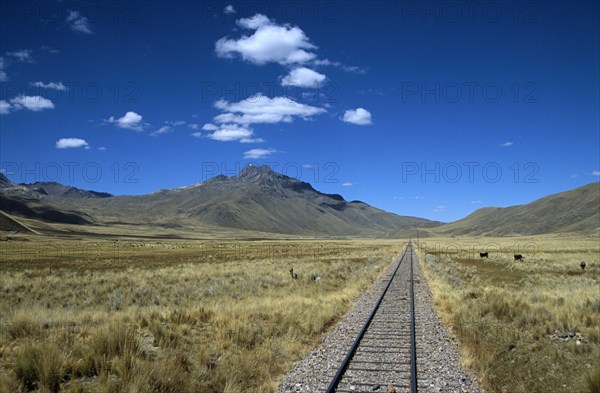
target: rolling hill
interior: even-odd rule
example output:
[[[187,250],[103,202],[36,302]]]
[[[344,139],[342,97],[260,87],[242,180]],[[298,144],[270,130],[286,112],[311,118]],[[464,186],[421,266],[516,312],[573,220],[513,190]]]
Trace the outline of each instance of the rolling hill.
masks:
[[[134,196],[99,197],[95,194],[77,193],[77,197],[65,195],[64,186],[40,187],[33,185],[21,185],[5,188],[4,193],[10,195],[17,206],[9,205],[8,200],[0,201],[0,209],[5,210],[2,206],[11,206],[10,213],[31,218],[31,212],[23,207],[24,193],[30,198],[29,204],[36,203],[52,207],[61,212],[75,212],[86,221],[105,226],[133,224],[172,228],[224,228],[296,235],[319,236],[388,236],[400,230],[417,227],[434,227],[441,223],[415,217],[401,216],[378,209],[359,201],[347,201],[340,195],[322,193],[314,189],[310,184],[278,173],[265,166],[254,166],[248,165],[236,176],[228,177],[221,175],[195,185],[169,190],[162,190],[146,195]]]
[[[5,231],[11,233],[38,233],[8,214],[0,210],[0,231]]]
[[[22,224],[18,223],[12,216],[28,218],[51,223],[80,224],[92,224],[91,217],[81,212],[73,211],[68,208],[62,209],[53,205],[51,202],[39,197],[50,195],[39,184],[35,186],[31,185],[14,184],[0,172],[0,212],[6,213],[1,217],[0,224],[0,230],[23,230]],[[66,193],[72,195],[76,191],[60,193],[60,195],[67,197]],[[64,190],[74,188],[60,185],[55,183]],[[28,227],[27,231],[32,231]]]
[[[600,228],[600,182],[596,182],[575,189],[547,196],[527,204],[503,208],[491,207],[482,208],[460,220],[429,230],[432,234],[447,235],[531,235],[566,232],[591,231]]]
[[[56,196],[68,198],[105,198],[113,196],[112,194],[108,193],[85,190],[70,186],[66,186],[56,182],[37,182],[29,184],[20,184],[20,185],[40,194]]]
[[[11,197],[4,195],[0,192],[0,211],[13,215],[22,217],[35,219],[46,222],[73,224],[92,224],[92,218],[81,212],[72,211],[68,209],[62,209],[50,204],[35,198]]]

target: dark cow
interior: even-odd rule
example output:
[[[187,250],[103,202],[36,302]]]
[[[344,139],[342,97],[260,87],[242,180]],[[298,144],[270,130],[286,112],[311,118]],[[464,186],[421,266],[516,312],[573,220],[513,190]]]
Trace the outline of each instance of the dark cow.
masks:
[[[581,269],[584,270],[585,270],[586,264],[583,260],[580,264]]]
[[[290,272],[292,279],[298,279],[297,273],[294,272],[292,267],[290,270]]]
[[[520,254],[514,254],[514,260],[517,261],[522,260],[525,258]]]
[[[486,253],[480,253],[480,258],[488,258],[488,252],[484,252]]]

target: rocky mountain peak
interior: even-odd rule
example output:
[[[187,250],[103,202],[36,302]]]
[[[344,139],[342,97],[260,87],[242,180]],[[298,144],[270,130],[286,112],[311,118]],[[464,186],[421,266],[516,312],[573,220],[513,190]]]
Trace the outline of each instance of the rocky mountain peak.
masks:
[[[253,181],[260,179],[271,178],[281,176],[273,170],[267,165],[256,166],[251,164],[249,164],[239,172],[238,176],[240,180]]]
[[[11,185],[12,185],[12,183],[9,179],[4,176],[4,174],[0,172],[0,187],[7,187]]]

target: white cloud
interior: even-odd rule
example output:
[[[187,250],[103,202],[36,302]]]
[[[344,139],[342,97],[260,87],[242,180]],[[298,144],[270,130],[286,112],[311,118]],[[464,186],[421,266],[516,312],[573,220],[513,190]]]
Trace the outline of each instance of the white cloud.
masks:
[[[61,82],[54,82],[44,83],[40,81],[31,83],[33,86],[47,89],[51,89],[61,91],[65,91],[69,89]]]
[[[256,14],[252,17],[246,18],[242,18],[236,21],[236,22],[240,27],[251,30],[256,30],[261,27],[269,24],[271,22],[267,16],[260,14]]]
[[[447,207],[448,206],[442,205],[437,205],[431,210],[434,212],[442,212],[446,211]]]
[[[230,4],[225,7],[224,12],[226,14],[231,14],[236,13],[236,11],[232,5]]]
[[[185,125],[186,123],[187,122],[182,120],[179,120],[175,121],[165,121],[165,124],[175,127]]]
[[[173,127],[169,125],[168,125],[160,127],[158,130],[157,130],[151,133],[152,136],[157,136],[163,134],[169,133],[173,131]]]
[[[573,174],[569,177],[572,178],[578,178],[579,176],[579,174]]]
[[[251,138],[254,134],[252,130],[237,124],[223,124],[216,130],[212,133],[208,135],[209,138],[218,141],[225,142],[246,140]]]
[[[366,89],[363,89],[359,90],[359,93],[363,95],[369,94],[370,95],[376,94],[377,95],[382,97],[385,96],[385,93],[383,89],[379,88],[370,88]]]
[[[498,146],[503,147],[508,147],[513,145],[513,142],[508,141],[503,143],[502,143]]]
[[[199,138],[203,135],[202,134],[201,132],[195,132],[191,134],[190,135],[194,137]]]
[[[102,151],[106,151],[106,148],[102,146],[100,148],[99,146],[97,150]]]
[[[7,52],[7,55],[13,57],[18,60],[22,62],[29,63],[33,63],[34,61],[32,55],[31,57],[32,51],[33,50],[23,49],[25,50],[21,50],[13,52]]]
[[[475,200],[470,202],[472,203],[470,204],[480,204],[483,202],[479,200]]]
[[[346,186],[346,187],[355,185],[351,182],[346,182],[341,184],[343,185],[341,186]]]
[[[218,123],[234,123],[246,125],[257,123],[268,123],[291,122],[292,118],[288,116],[283,116],[279,114],[269,113],[247,114],[242,115],[231,113],[224,113],[214,117],[214,121]]]
[[[241,126],[237,124],[222,124],[218,127],[208,123],[203,129],[209,130],[214,132],[207,134],[208,138],[218,141],[223,142],[239,141],[241,143],[260,143],[265,141],[261,138],[253,138],[254,134],[253,130],[245,126]],[[197,132],[192,134],[193,136],[200,137],[202,133]]]
[[[0,57],[0,81],[6,81],[8,80],[8,76],[6,72],[5,71],[6,66],[6,62],[4,58],[2,57]]]
[[[219,127],[215,125],[210,123],[207,123],[202,126],[202,130],[209,131],[214,131],[218,129]]]
[[[52,54],[59,54],[60,52],[60,51],[51,47],[45,45],[41,47],[42,50]]]
[[[0,100],[0,115],[4,115],[9,114],[11,109],[12,109],[12,105],[8,102],[4,100]]]
[[[326,76],[308,68],[304,67],[300,67],[292,70],[289,74],[282,78],[281,82],[282,86],[296,86],[310,88],[317,88],[322,83],[326,80]]]
[[[93,34],[89,21],[87,17],[82,16],[80,12],[70,10],[66,20],[72,30],[79,33],[88,34]]]
[[[214,106],[226,113],[219,115],[214,118],[215,122],[220,123],[235,123],[243,125],[248,125],[256,123],[268,123],[291,122],[295,116],[306,119],[318,114],[325,113],[325,109],[302,104],[285,97],[279,97],[269,98],[259,93],[242,101],[236,103],[232,103],[222,100],[216,102]]]
[[[116,125],[121,128],[129,129],[137,131],[143,131],[144,125],[142,122],[143,117],[140,115],[132,111],[129,111],[122,117],[118,119],[112,116],[107,120],[108,123],[112,123]]]
[[[343,116],[342,121],[358,125],[368,125],[372,124],[371,117],[371,113],[363,108],[358,108],[354,110],[347,110]]]
[[[243,153],[244,155],[244,159],[258,159],[266,157],[276,152],[276,150],[271,148],[267,149],[262,149],[258,148],[256,149],[252,149]]]
[[[317,48],[299,27],[287,25],[279,25],[272,21],[262,14],[257,14],[252,17],[238,20],[237,24],[246,29],[255,30],[251,36],[243,36],[237,40],[224,37],[218,40],[215,45],[215,51],[219,57],[228,58],[234,58],[237,54],[243,59],[252,63],[261,65],[272,62],[284,65],[305,63],[313,59],[317,56],[309,51]]]
[[[53,109],[54,105],[51,100],[45,98],[40,96],[28,96],[20,95],[10,100],[12,106],[11,110],[16,111],[14,110],[26,109],[37,112],[46,109]]]
[[[316,59],[311,63],[317,66],[331,66],[340,68],[347,72],[349,72],[361,74],[365,74],[366,72],[365,70],[357,66],[349,66],[345,65],[340,62],[336,61],[331,61],[327,59]]]
[[[362,68],[357,66],[352,66],[343,65],[339,66],[345,71],[359,74],[365,74],[366,72],[367,71]]]
[[[260,143],[264,142],[264,139],[260,138],[242,138],[241,140],[240,138],[240,143]]]
[[[600,171],[596,170],[592,171],[592,176],[600,176]]]
[[[199,125],[195,123],[191,123],[186,126],[194,130],[198,130],[199,129]]]
[[[83,147],[85,148],[89,148],[89,144],[84,140],[79,138],[60,138],[56,143],[56,149],[77,148]]]
[[[312,164],[304,164],[303,163],[302,168],[309,169],[313,169],[317,167],[316,165]]]

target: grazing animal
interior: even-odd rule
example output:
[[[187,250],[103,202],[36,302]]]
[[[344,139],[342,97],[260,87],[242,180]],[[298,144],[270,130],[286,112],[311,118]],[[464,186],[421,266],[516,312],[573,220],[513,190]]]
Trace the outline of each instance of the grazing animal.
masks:
[[[292,267],[290,270],[290,272],[292,279],[298,279],[298,277],[297,273],[294,272]]]
[[[480,258],[488,258],[488,252],[484,252],[486,253],[480,253]]]
[[[313,275],[315,274],[311,275],[311,281],[316,282],[320,282],[321,277],[317,275]]]
[[[525,258],[520,254],[514,254],[514,259],[515,261],[522,260]]]
[[[584,270],[585,270],[586,264],[583,260],[580,264],[581,269]]]

